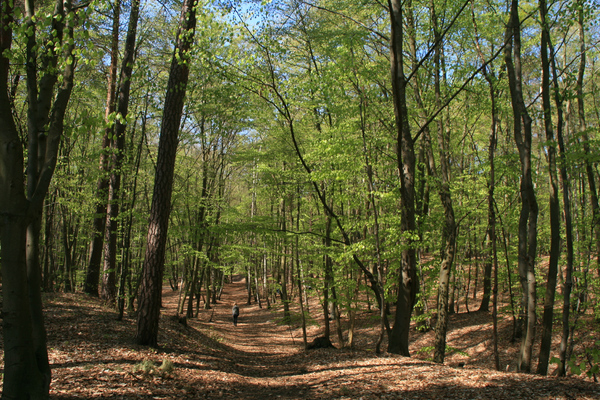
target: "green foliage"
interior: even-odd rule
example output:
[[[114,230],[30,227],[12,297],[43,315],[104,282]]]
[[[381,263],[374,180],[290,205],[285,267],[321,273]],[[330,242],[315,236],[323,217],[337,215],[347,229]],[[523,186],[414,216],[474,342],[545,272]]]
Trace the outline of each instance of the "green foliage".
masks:
[[[420,354],[432,354],[430,355],[432,356],[427,358],[428,361],[433,361],[433,353],[436,347],[432,346],[425,346],[416,351]],[[457,354],[468,357],[470,356],[465,352],[453,347],[446,345],[445,352],[446,356],[448,356],[456,353]]]
[[[568,361],[567,359],[567,365],[570,372],[575,375],[586,374],[589,378],[596,377],[600,372],[600,341],[596,341],[594,347],[585,349],[583,354],[578,355],[574,353]],[[556,357],[551,357],[550,363],[558,365],[560,364],[560,359]]]
[[[144,359],[144,360],[136,364],[132,368],[132,373],[137,374],[142,374],[145,376],[159,376],[164,378],[173,374],[175,370],[175,366],[173,362],[164,358],[160,366],[158,366],[152,361],[148,359]]]
[[[278,325],[300,326],[302,321],[302,313],[298,312],[290,312],[289,318],[283,317],[284,316],[274,318],[274,322]],[[312,326],[320,326],[319,322],[315,318],[311,316],[309,312],[305,310],[304,315],[305,321],[307,327]]]
[[[199,3],[196,42],[189,55],[190,83],[180,132],[165,265],[171,282],[190,282],[194,271],[219,289],[223,275],[249,273],[260,282],[251,284],[264,297],[282,285],[284,269],[322,295],[324,287],[324,254],[333,259],[333,279],[340,306],[350,310],[365,307],[362,299],[369,290],[354,258],[361,260],[369,271],[376,271],[378,258],[384,271],[380,282],[388,302],[395,302],[403,253],[411,243],[420,256],[418,307],[435,296],[445,213],[438,195],[440,180],[436,119],[430,125],[432,159],[428,160],[424,134],[417,138],[417,229],[408,233],[403,227],[392,92],[389,65],[389,14],[378,2],[322,0],[315,8],[293,1],[265,1],[235,11],[236,5],[205,1]],[[103,134],[118,120],[127,124],[119,223],[119,254],[130,252],[128,280],[136,283],[144,253],[161,118],[179,6],[175,1],[142,10],[128,117],[105,112],[112,8],[110,1],[95,1],[66,18],[75,22],[75,59],[59,61],[77,63],[76,82],[65,122],[65,133],[46,211],[42,241],[52,280],[65,277],[61,268],[71,254],[77,289],[85,272],[96,199],[106,199],[106,193],[96,193],[98,180],[107,174],[99,170]],[[488,221],[487,197],[491,164],[488,153],[492,103],[489,84],[481,73],[466,81],[482,63],[473,39],[477,36],[485,59],[503,45],[506,14],[501,3],[474,2],[448,30],[443,42],[445,78],[440,84],[444,102],[466,82],[464,89],[439,116],[449,143],[450,186],[458,227],[456,275],[459,289],[482,266]],[[566,159],[574,204],[575,265],[591,265],[593,244],[592,217],[584,161],[599,162],[599,153],[584,148],[599,149],[597,101],[598,76],[589,62],[585,74],[585,130],[576,122],[576,83],[580,50],[576,30],[576,2],[551,6],[553,40],[561,51],[561,94],[570,101]],[[494,161],[499,279],[502,300],[508,301],[508,277],[517,303],[521,289],[516,275],[521,171],[513,135],[512,110],[504,64],[500,57],[489,64],[499,133]],[[422,59],[432,45],[430,4],[414,3],[415,31],[406,33],[409,123],[414,135],[436,110],[432,58]],[[18,9],[15,16],[13,45],[8,53],[14,86],[14,111],[24,144],[27,130],[27,98],[25,77],[26,41],[35,31],[39,65],[43,56],[62,51],[67,44],[52,35],[53,9],[40,2],[32,26]],[[538,253],[544,256],[549,247],[547,146],[536,114],[533,172],[539,204]],[[524,21],[523,42],[526,102],[532,112],[539,112],[539,24],[533,17]],[[589,1],[584,2],[585,31],[596,38],[598,12]],[[591,274],[582,267],[573,273],[577,285],[597,290]],[[325,245],[328,212],[339,218],[331,224],[331,245]],[[444,4],[445,22],[458,11],[459,4]],[[543,295],[545,276],[537,269],[539,297]],[[522,13],[535,11],[536,2],[522,2]],[[588,59],[597,59],[598,51],[591,46]],[[430,309],[415,321],[432,318]],[[500,313],[515,311],[502,303]],[[331,208],[324,211],[320,195]],[[71,247],[63,246],[62,231]]]

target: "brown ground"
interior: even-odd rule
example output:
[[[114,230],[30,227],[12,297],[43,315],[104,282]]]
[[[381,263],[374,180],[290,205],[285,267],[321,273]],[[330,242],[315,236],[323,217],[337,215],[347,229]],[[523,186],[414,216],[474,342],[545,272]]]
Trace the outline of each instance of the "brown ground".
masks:
[[[282,313],[278,302],[268,309],[246,304],[245,285],[242,279],[226,286],[219,303],[213,310],[202,310],[199,318],[188,321],[188,326],[180,325],[174,317],[179,294],[165,287],[159,342],[163,347],[157,350],[136,346],[132,341],[135,331],[135,321],[132,317],[117,323],[114,313],[95,300],[80,294],[71,295],[55,294],[46,296],[49,351],[53,374],[51,397],[55,399],[195,399],[226,397],[232,399],[496,399],[600,399],[600,385],[577,377],[563,379],[494,371],[490,340],[491,319],[488,313],[463,313],[452,316],[448,337],[448,345],[457,350],[448,356],[444,366],[425,360],[432,355],[418,350],[432,345],[433,333],[411,333],[411,358],[388,355],[377,356],[373,350],[378,331],[376,312],[360,314],[357,335],[357,350],[322,349],[304,352],[301,329],[279,324]],[[516,346],[508,344],[509,320],[502,324],[502,366],[510,365],[514,358]],[[151,361],[157,368],[166,359],[175,365],[170,373],[162,373],[156,368],[147,373],[139,371],[143,360]],[[240,324],[234,328],[230,314],[234,300],[241,306]],[[321,328],[312,325],[309,329],[309,340],[319,335]],[[320,314],[315,302],[311,307],[312,316]]]

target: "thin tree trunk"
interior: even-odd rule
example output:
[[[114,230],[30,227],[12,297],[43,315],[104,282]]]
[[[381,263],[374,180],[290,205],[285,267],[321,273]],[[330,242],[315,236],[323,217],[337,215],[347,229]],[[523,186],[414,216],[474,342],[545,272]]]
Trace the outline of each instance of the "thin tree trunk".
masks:
[[[559,355],[560,361],[557,375],[566,376],[567,351],[568,347],[571,304],[571,296],[573,284],[573,245],[571,212],[570,189],[569,180],[566,173],[566,154],[562,134],[559,130],[558,137],[560,153],[563,199],[565,211],[565,226],[567,246],[567,260],[563,298],[562,331]],[[583,84],[586,61],[586,52],[584,26],[584,0],[579,0],[577,4],[578,16],[578,27],[580,39],[580,61],[576,88],[579,123],[579,128],[582,133],[586,131]],[[593,169],[588,157],[585,157],[588,180],[591,194],[593,218],[596,235],[596,255],[600,255],[600,234],[598,202],[595,185]],[[585,133],[584,138],[584,151],[589,155],[589,144]],[[558,89],[557,74],[553,67],[553,74],[554,86]],[[600,258],[597,258],[598,263],[600,263]],[[557,109],[559,102],[557,97]]]
[[[371,156],[367,144],[366,136],[367,122],[366,120],[367,116],[367,103],[362,88],[360,87],[358,75],[355,73],[356,82],[355,87],[360,97],[359,102],[359,111],[362,142],[365,161],[368,189],[368,201],[373,211],[373,234],[375,238],[375,245],[376,263],[374,273],[376,273],[379,286],[383,288],[385,286],[384,277],[384,273],[381,255],[381,240],[379,232],[379,213],[375,199],[375,193],[376,189],[373,179],[373,169],[371,163]],[[380,333],[377,341],[375,350],[378,355],[381,351],[381,346],[385,334],[390,334],[389,323],[387,319],[385,293],[382,289],[380,296],[379,304],[383,306],[380,309]],[[351,314],[352,325],[354,322],[354,311]],[[354,326],[350,327],[353,331]]]
[[[110,168],[112,172],[109,180],[105,238],[104,249],[104,270],[102,290],[102,298],[113,305],[116,299],[116,270],[118,217],[119,213],[119,200],[121,181],[121,169],[124,157],[126,121],[128,110],[135,51],[140,4],[140,0],[132,0],[128,28],[119,80],[117,112],[116,122],[114,126],[114,134],[111,140],[111,153]]]
[[[122,320],[125,307],[125,300],[126,296],[125,289],[127,281],[130,277],[131,263],[131,242],[133,219],[133,213],[131,212],[128,219],[126,232],[124,240],[123,249],[124,253],[122,261],[122,266],[120,282],[117,297],[118,320]],[[135,172],[133,182],[131,203],[129,205],[129,209],[133,211],[135,207],[137,198],[137,184],[144,140],[146,136],[146,119],[144,115],[142,118],[142,125],[138,147],[135,162]]]
[[[522,319],[525,324],[525,328],[518,357],[518,370],[524,372],[530,372],[536,321],[536,296],[535,263],[537,244],[537,227],[538,207],[533,184],[531,162],[531,148],[532,136],[531,127],[532,121],[528,113],[523,97],[522,85],[520,21],[518,0],[512,0],[509,22],[506,29],[506,45],[504,52],[512,104],[514,124],[513,130],[515,141],[519,151],[522,172],[521,187],[521,200],[522,204],[519,225],[519,250],[518,261],[522,292],[522,302],[521,307],[523,311]]]
[[[483,72],[485,78],[488,83],[490,93],[491,111],[492,120],[488,152],[488,158],[490,166],[490,171],[487,183],[488,185],[488,216],[487,245],[489,252],[485,266],[484,279],[484,292],[480,311],[488,311],[489,295],[486,297],[486,282],[488,279],[488,268],[491,275],[493,265],[493,286],[491,287],[492,295],[492,315],[493,329],[492,333],[494,362],[496,370],[500,370],[500,361],[498,347],[498,322],[497,318],[498,306],[498,270],[496,222],[495,201],[494,197],[495,187],[495,152],[497,145],[497,137],[498,115],[496,100],[496,91],[495,87],[496,77],[491,66],[489,69],[485,68]],[[476,36],[476,43],[477,51],[483,63],[484,57],[480,46],[473,4],[472,2],[472,18]],[[476,292],[476,287],[474,291],[474,297]]]
[[[331,218],[327,215],[324,244],[326,249],[323,260],[324,262],[324,276],[323,303],[324,325],[325,325],[323,337],[330,338],[330,321],[331,317],[330,312],[330,308],[331,298],[330,293],[333,283],[333,274],[332,261],[327,252],[331,244]]]
[[[45,236],[44,234],[45,242],[44,246],[45,248],[43,266],[43,286],[44,291],[53,291],[53,280],[52,276],[54,272],[52,267],[54,263],[53,262],[54,252],[52,248],[54,235],[52,234],[54,227],[54,215],[56,207],[55,203],[56,189],[49,197],[47,201],[48,206],[44,208],[45,214]]]
[[[440,183],[439,194],[444,210],[445,220],[443,229],[445,241],[442,261],[440,266],[438,296],[438,312],[435,330],[434,361],[440,363],[444,363],[449,309],[448,296],[449,281],[454,259],[456,243],[456,225],[450,189],[450,168],[448,157],[449,137],[445,136],[443,120],[438,119],[438,141],[440,160]],[[435,87],[436,107],[441,108],[441,91],[440,84],[441,62],[441,33],[438,26],[438,20],[433,1],[430,2],[435,42],[437,43],[434,53],[435,75]]]
[[[544,303],[544,311],[542,321],[543,328],[537,373],[543,375],[547,374],[552,338],[552,331],[558,264],[560,256],[560,211],[558,187],[558,178],[556,168],[556,143],[551,111],[550,64],[548,49],[550,45],[550,35],[547,17],[547,5],[545,0],[539,0],[540,19],[542,25],[541,44],[542,82],[541,86],[543,110],[545,126],[550,184],[550,222],[551,234],[550,255]],[[562,129],[562,109],[558,116],[558,122]]]
[[[102,150],[99,163],[100,177],[98,178],[96,192],[96,206],[93,223],[92,234],[93,236],[90,245],[90,258],[87,268],[84,286],[84,292],[93,296],[99,296],[98,288],[100,273],[100,266],[102,259],[106,218],[106,206],[108,198],[107,193],[109,181],[107,177],[109,169],[109,161],[110,137],[113,131],[113,123],[105,128],[102,143]],[[109,71],[105,118],[107,124],[111,115],[115,111],[116,101],[116,93],[120,16],[120,0],[115,0],[113,7],[113,19],[111,49],[111,61]]]

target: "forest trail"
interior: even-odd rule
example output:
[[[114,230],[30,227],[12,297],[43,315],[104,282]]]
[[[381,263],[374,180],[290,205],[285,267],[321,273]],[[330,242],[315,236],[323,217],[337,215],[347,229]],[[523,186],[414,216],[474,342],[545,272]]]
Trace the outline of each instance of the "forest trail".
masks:
[[[282,313],[276,311],[282,303],[275,303],[273,308],[268,309],[263,302],[262,308],[254,302],[248,306],[247,299],[246,281],[244,277],[234,276],[233,282],[225,285],[219,301],[208,310],[201,309],[198,318],[189,321],[191,326],[199,326],[203,329],[214,333],[214,338],[225,347],[224,355],[238,372],[243,375],[261,377],[271,376],[276,377],[294,372],[287,368],[293,355],[298,355],[303,347],[302,338],[294,338],[292,329],[287,325],[281,323]],[[170,315],[176,314],[179,295],[166,286],[163,292],[163,313]],[[237,326],[233,326],[232,309],[235,302],[239,305],[240,313]]]
[[[304,351],[300,326],[279,324],[283,314],[281,302],[274,303],[270,309],[254,304],[248,305],[244,279],[235,279],[233,283],[227,284],[216,306],[209,310],[201,309],[198,318],[191,318],[184,327],[175,317],[179,293],[165,286],[159,331],[159,349],[136,345],[133,341],[136,323],[135,315],[129,315],[117,322],[115,311],[97,299],[82,294],[47,293],[44,300],[48,334],[48,348],[53,377],[50,391],[51,399],[145,399],[276,399],[499,399],[600,399],[600,385],[580,378],[556,378],[492,370],[485,341],[487,316],[477,313],[453,315],[449,336],[449,345],[465,350],[448,356],[448,361],[444,366],[426,360],[427,355],[418,351],[431,343],[432,333],[411,335],[412,358],[388,354],[375,355],[372,344],[378,333],[375,312],[364,311],[357,326],[357,349],[323,349]],[[230,309],[236,301],[241,311],[238,327],[233,326]],[[309,341],[323,331],[314,320],[309,329]],[[319,317],[318,297],[314,295],[310,304],[312,317]],[[167,361],[172,363],[173,369],[163,374],[158,366]],[[468,360],[462,368],[457,366],[458,360]],[[152,366],[147,370],[140,369],[143,364]]]

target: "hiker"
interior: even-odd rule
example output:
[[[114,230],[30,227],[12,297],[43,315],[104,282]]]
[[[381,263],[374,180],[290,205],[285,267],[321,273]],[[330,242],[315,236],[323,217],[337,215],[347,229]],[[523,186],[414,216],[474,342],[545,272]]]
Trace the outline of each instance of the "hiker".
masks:
[[[234,305],[232,309],[232,313],[233,321],[234,326],[237,326],[237,322],[239,314],[239,308],[236,302]]]

